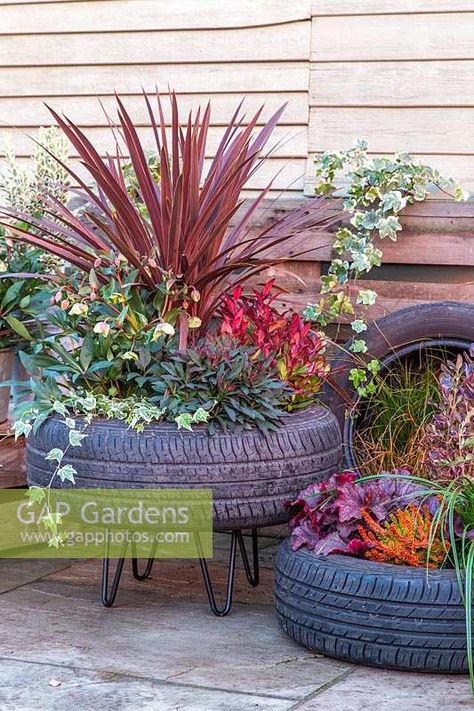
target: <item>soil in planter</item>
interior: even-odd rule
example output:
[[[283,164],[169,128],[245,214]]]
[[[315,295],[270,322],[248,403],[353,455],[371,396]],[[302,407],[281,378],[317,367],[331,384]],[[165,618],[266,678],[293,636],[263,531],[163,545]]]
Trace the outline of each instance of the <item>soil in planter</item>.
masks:
[[[359,470],[366,474],[377,474],[381,472],[408,467],[414,475],[424,476],[424,449],[420,446],[426,426],[431,419],[435,406],[440,400],[438,379],[441,371],[441,366],[457,352],[451,348],[439,347],[428,349],[420,349],[402,358],[395,360],[388,368],[384,368],[376,379],[377,392],[362,400],[353,421],[352,456]]]

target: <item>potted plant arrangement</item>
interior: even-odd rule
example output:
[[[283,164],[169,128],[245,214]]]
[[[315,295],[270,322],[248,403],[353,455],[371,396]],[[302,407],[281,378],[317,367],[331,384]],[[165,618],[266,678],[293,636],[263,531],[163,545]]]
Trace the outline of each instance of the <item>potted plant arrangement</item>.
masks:
[[[281,629],[299,643],[330,656],[370,665],[416,671],[469,672],[474,679],[471,624],[473,550],[472,491],[474,455],[474,373],[471,346],[474,341],[474,305],[454,302],[424,304],[399,311],[368,325],[366,312],[378,296],[353,280],[380,264],[382,255],[373,242],[375,235],[395,239],[402,228],[397,215],[408,203],[426,198],[431,181],[444,189],[453,188],[456,200],[468,197],[459,187],[404,154],[388,158],[369,158],[366,144],[360,142],[350,151],[325,154],[317,158],[318,192],[333,194],[336,173],[346,168],[347,196],[343,206],[352,216],[350,224],[341,226],[336,234],[335,257],[322,284],[320,301],[309,308],[306,314],[321,325],[335,318],[350,318],[354,335],[333,361],[332,386],[325,394],[343,429],[346,468],[326,482],[319,482],[305,489],[288,504],[291,513],[290,536],[282,545],[278,555],[275,589],[277,615]]]
[[[298,314],[278,312],[274,305],[275,290],[272,282],[250,293],[242,288],[276,261],[270,251],[304,228],[325,229],[339,219],[339,209],[320,197],[257,233],[249,231],[250,221],[266,195],[267,189],[247,208],[239,198],[247,179],[264,160],[263,151],[282,110],[256,131],[261,111],[244,123],[236,111],[204,175],[210,107],[180,123],[176,96],[170,95],[171,125],[167,130],[161,98],[156,95],[156,109],[145,95],[158,159],[147,158],[132,121],[120,99],[114,135],[121,138],[114,157],[102,158],[76,124],[52,112],[94,182],[93,186],[62,161],[72,183],[79,184],[84,198],[78,210],[50,196],[43,217],[21,215],[24,224],[12,227],[16,239],[66,261],[71,267],[65,279],[56,281],[47,319],[51,327],[21,359],[33,377],[34,402],[24,406],[16,427],[18,434],[28,434],[27,471],[31,495],[38,499],[49,486],[110,487],[213,487],[215,529],[233,531],[229,584],[231,588],[237,542],[245,556],[240,529],[280,523],[288,518],[283,501],[311,481],[327,479],[339,469],[341,452],[339,430],[333,414],[315,400],[328,371],[324,337]],[[215,614],[227,614],[230,599],[222,610],[213,605]],[[105,605],[114,601],[116,589],[104,598]],[[60,544],[61,534],[55,529],[53,541]]]
[[[282,629],[299,642],[328,655],[371,665],[419,671],[470,672],[473,679],[472,624],[472,581],[474,560],[472,506],[474,466],[474,363],[471,351],[441,365],[438,383],[439,392],[419,443],[424,477],[402,469],[362,478],[353,472],[341,472],[329,482],[306,488],[292,503],[291,537],[281,548],[277,565],[276,596],[277,612]]]
[[[15,216],[0,228],[0,383],[9,383],[13,380],[14,394],[21,391],[15,384],[24,379],[17,356],[18,350],[33,340],[36,318],[45,312],[49,298],[48,282],[53,279],[61,265],[58,259],[33,246],[21,243],[13,239],[12,228],[26,226],[22,221],[22,214],[42,217],[46,195],[50,195],[61,203],[65,201],[68,182],[68,176],[61,164],[68,156],[68,142],[56,127],[40,128],[31,171],[23,167],[15,157],[8,137],[4,137],[2,145],[3,163],[0,173],[0,198],[6,211],[11,211]],[[10,385],[0,386],[0,424],[8,419],[10,400]],[[52,159],[51,153],[55,154],[60,161]]]

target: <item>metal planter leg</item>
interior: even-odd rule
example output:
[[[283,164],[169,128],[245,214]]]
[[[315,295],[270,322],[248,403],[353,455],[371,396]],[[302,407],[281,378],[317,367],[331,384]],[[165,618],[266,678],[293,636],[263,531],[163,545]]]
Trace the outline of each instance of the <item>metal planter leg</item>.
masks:
[[[257,529],[252,529],[251,533],[252,537],[252,569],[251,569],[243,536],[241,531],[237,532],[239,546],[246,576],[248,581],[252,587],[257,587],[259,583],[259,562],[258,539],[258,533]]]
[[[251,569],[243,536],[240,530],[232,532],[227,575],[227,584],[224,604],[220,608],[217,604],[214,591],[208,568],[206,559],[202,557],[199,558],[202,573],[210,607],[214,615],[221,617],[228,615],[231,610],[233,601],[233,590],[234,586],[237,545],[239,546],[247,579],[253,587],[257,586],[259,582],[258,544],[257,529],[252,529],[252,567]],[[197,536],[198,546],[200,549],[200,542]]]
[[[232,608],[237,550],[239,548],[242,559],[245,573],[248,581],[255,588],[259,583],[259,566],[257,529],[252,529],[252,544],[251,561],[247,551],[243,534],[241,530],[232,531],[227,573],[227,580],[224,603],[220,607],[217,602],[206,559],[202,555],[202,548],[198,533],[196,533],[196,541],[200,555],[199,561],[211,612],[218,617],[223,617],[229,614]],[[103,565],[101,591],[101,602],[106,607],[112,607],[115,602],[124,566],[127,547],[125,542],[121,552],[121,557],[117,559],[116,569],[110,585],[110,566],[111,560],[108,556],[109,548],[107,543]],[[156,545],[152,550],[143,571],[139,572],[137,556],[132,557],[132,571],[135,579],[141,581],[149,577],[153,568]],[[136,548],[132,543],[132,553],[136,553]]]
[[[102,604],[106,607],[112,607],[115,601],[117,594],[122,574],[125,561],[125,555],[128,545],[126,542],[122,548],[121,557],[117,559],[117,563],[111,586],[109,591],[109,573],[111,560],[108,556],[109,552],[109,544],[107,540],[106,545],[105,556],[103,560],[103,564],[101,588],[101,598]]]
[[[134,578],[138,581],[143,581],[150,577],[154,563],[157,546],[157,543],[154,544],[149,557],[144,568],[143,572],[139,572],[138,565],[138,560],[136,557],[136,545],[132,542],[132,551],[134,555],[132,559],[132,571]]]

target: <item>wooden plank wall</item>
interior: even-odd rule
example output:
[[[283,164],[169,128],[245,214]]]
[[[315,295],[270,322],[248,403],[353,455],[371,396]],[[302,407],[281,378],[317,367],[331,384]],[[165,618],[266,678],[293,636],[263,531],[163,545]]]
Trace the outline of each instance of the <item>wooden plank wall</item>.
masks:
[[[31,141],[27,134],[34,134],[36,126],[51,123],[43,101],[65,112],[88,130],[92,138],[105,150],[112,145],[104,116],[96,98],[100,95],[107,109],[112,104],[114,90],[126,96],[127,105],[139,124],[147,125],[144,103],[139,95],[142,86],[151,91],[157,85],[164,91],[169,85],[181,95],[185,111],[212,98],[214,109],[210,139],[210,156],[222,132],[222,127],[242,97],[246,96],[246,112],[250,113],[265,103],[265,117],[287,101],[288,108],[272,143],[281,145],[265,166],[251,178],[248,195],[266,186],[276,174],[275,190],[288,196],[302,192],[308,150],[307,137],[310,37],[311,23],[310,0],[291,3],[286,0],[239,0],[233,3],[209,0],[0,0],[0,126],[11,131],[18,155],[26,158],[31,152]]]
[[[312,0],[309,142],[306,193],[311,196],[314,190],[314,154],[322,151],[349,148],[358,137],[368,139],[371,153],[385,155],[400,151],[409,151],[427,163],[456,178],[467,190],[474,191],[474,0]],[[397,243],[380,241],[385,266],[372,272],[366,287],[376,289],[380,297],[369,315],[376,317],[414,303],[437,300],[474,300],[474,203],[454,204],[441,193],[433,193],[433,199],[408,209],[403,217],[404,230]],[[281,276],[292,295],[286,301],[301,306],[314,299],[318,291],[320,275],[332,256],[330,235],[322,235],[311,259],[295,264],[293,278],[287,274]]]
[[[364,285],[376,291],[378,295],[377,303],[366,312],[368,319],[378,318],[396,310],[422,302],[451,300],[474,302],[474,201],[462,204],[443,200],[429,200],[407,207],[401,217],[404,230],[398,235],[398,242],[377,239],[376,246],[383,251],[383,266],[372,270]],[[314,233],[310,230],[294,237],[276,256],[285,256],[311,250],[304,258],[285,262],[268,270],[255,284],[260,284],[269,277],[276,277],[277,283],[286,290],[279,302],[284,307],[295,307],[300,310],[308,304],[317,300],[320,287],[320,277],[335,254],[332,248],[334,236],[331,232]],[[281,202],[262,211],[261,226],[282,216],[284,210],[293,210],[299,201]],[[343,329],[338,340],[344,340],[348,332]],[[342,324],[352,319],[341,319]]]
[[[313,0],[312,11],[309,148],[310,155],[315,152],[349,147],[357,137],[366,138],[372,151],[382,154],[406,150],[419,156],[429,164],[458,179],[469,190],[474,191],[474,0],[331,0]],[[312,160],[308,160],[307,192],[311,193],[313,181]]]
[[[282,195],[278,213],[303,195],[303,185],[310,196],[314,186],[312,154],[323,150],[349,147],[358,136],[369,139],[371,151],[383,154],[408,149],[474,191],[474,0],[251,0],[224,3],[215,0],[0,0],[0,125],[12,131],[16,150],[26,160],[31,150],[30,133],[49,120],[43,100],[70,114],[105,151],[110,145],[104,117],[96,98],[100,95],[107,110],[113,103],[113,91],[123,94],[144,136],[149,133],[140,89],[167,88],[168,83],[180,93],[185,110],[212,97],[214,111],[209,149],[210,158],[230,112],[244,94],[249,112],[265,102],[267,115],[287,100],[289,105],[274,139],[282,143],[265,168],[251,179],[248,195],[267,185],[276,172],[275,195]],[[410,209],[405,217],[405,231],[399,244],[382,243],[387,267],[371,275],[378,279],[379,301],[377,315],[414,301],[447,298],[473,298],[474,266],[474,207],[435,200]],[[315,298],[321,274],[331,257],[331,235],[326,235],[314,254],[281,273],[282,282],[294,293],[293,300],[301,306]],[[305,235],[307,246],[315,236]]]

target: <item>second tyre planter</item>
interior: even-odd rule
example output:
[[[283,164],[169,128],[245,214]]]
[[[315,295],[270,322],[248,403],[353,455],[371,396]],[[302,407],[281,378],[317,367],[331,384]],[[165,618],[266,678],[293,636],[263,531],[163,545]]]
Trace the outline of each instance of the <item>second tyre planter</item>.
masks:
[[[337,421],[330,411],[322,407],[313,407],[284,417],[276,430],[265,432],[254,430],[208,433],[204,427],[196,427],[192,432],[179,430],[173,424],[163,423],[147,426],[141,434],[131,429],[125,424],[115,420],[95,420],[88,426],[81,446],[67,449],[68,429],[59,417],[50,417],[27,441],[27,476],[29,486],[47,486],[55,469],[54,462],[45,460],[45,454],[57,447],[66,451],[62,464],[72,464],[77,472],[76,487],[131,488],[213,488],[215,530],[253,528],[281,523],[289,519],[284,503],[312,482],[325,480],[339,469],[341,458],[341,438]]]
[[[281,546],[277,560],[275,597],[278,620],[282,630],[294,640],[311,649],[329,656],[360,664],[414,671],[467,673],[465,613],[454,570],[431,570],[374,562],[342,555],[317,556],[306,548],[292,552],[288,539]]]
[[[441,343],[454,339],[468,344],[474,342],[474,304],[470,303],[446,301],[419,304],[392,313],[371,323],[363,335],[367,348],[367,353],[359,357],[367,361],[373,359],[388,362],[397,351],[402,351],[408,346],[413,350],[424,343],[437,341]],[[350,375],[355,363],[349,352],[350,343],[347,343],[339,356],[332,361],[333,369],[332,386],[326,385],[324,394],[326,403],[336,415],[343,429],[347,409],[356,402],[357,396],[350,381]],[[346,399],[341,396],[345,393]]]

